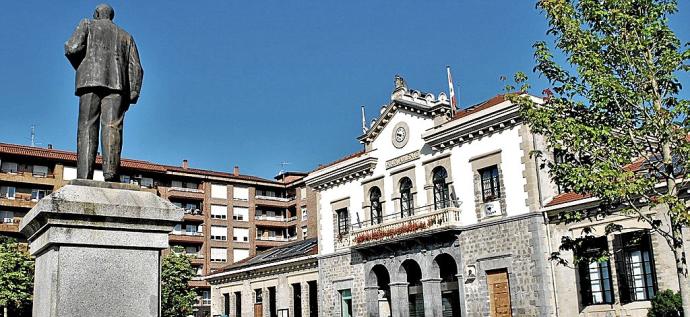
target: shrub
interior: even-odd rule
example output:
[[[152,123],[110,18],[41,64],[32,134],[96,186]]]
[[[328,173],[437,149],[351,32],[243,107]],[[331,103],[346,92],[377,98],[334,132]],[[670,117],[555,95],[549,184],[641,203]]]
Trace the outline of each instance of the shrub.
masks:
[[[680,294],[671,290],[664,290],[657,293],[655,297],[651,302],[652,306],[647,315],[649,317],[674,317],[683,316],[682,311],[682,300]]]

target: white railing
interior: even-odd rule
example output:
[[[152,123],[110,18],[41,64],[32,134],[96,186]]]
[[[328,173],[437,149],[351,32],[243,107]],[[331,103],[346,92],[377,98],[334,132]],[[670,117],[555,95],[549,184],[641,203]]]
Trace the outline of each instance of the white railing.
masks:
[[[13,218],[2,218],[2,223],[7,224],[11,224],[15,223],[15,219]],[[17,221],[16,221],[17,223],[19,222]]]
[[[170,191],[186,192],[191,193],[202,193],[205,192],[201,189],[190,188],[182,187],[170,187],[169,190]]]
[[[297,239],[297,237],[296,236],[290,237],[277,237],[279,236],[271,237],[264,237],[258,236],[257,235],[256,240],[263,241],[278,241],[282,242],[293,241]]]
[[[297,219],[297,216],[289,217],[291,218],[286,218],[282,216],[274,216],[260,215],[256,215],[255,218],[257,220],[277,221],[284,222],[288,222],[293,221]]]
[[[449,207],[433,210],[433,206],[426,206],[414,210],[414,215],[403,217],[382,217],[381,223],[374,223],[368,222],[352,228],[351,232],[347,237],[343,236],[340,240],[351,240],[340,242],[345,245],[355,245],[373,242],[385,239],[404,236],[427,231],[436,230],[442,228],[449,228],[461,225],[461,209],[458,207]]]
[[[288,202],[294,199],[294,197],[290,197],[286,198],[284,197],[280,197],[261,195],[256,195],[255,197],[256,199],[269,200],[283,202]]]

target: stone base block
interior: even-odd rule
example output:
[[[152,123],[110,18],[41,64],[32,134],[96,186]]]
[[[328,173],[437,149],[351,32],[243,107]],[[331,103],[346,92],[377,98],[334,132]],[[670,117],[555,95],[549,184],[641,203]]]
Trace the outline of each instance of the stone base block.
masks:
[[[160,251],[168,247],[168,235],[174,224],[182,219],[184,211],[154,194],[130,185],[79,180],[74,181],[40,201],[24,218],[19,229],[29,239],[31,252],[36,258],[33,315],[37,317],[70,316],[160,316]]]

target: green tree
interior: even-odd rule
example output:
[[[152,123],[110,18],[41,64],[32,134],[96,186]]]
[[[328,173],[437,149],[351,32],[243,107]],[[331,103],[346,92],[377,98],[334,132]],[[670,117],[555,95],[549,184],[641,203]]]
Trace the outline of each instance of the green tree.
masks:
[[[162,289],[162,315],[165,317],[186,317],[192,313],[192,307],[196,298],[196,293],[188,286],[188,282],[196,275],[192,267],[190,257],[182,254],[172,252],[163,258],[161,275]]]
[[[671,290],[664,290],[659,292],[651,302],[651,307],[647,315],[649,317],[675,317],[680,316],[680,310],[682,310],[682,302],[680,294],[676,293]]]
[[[571,191],[600,198],[606,214],[621,213],[634,217],[647,224],[665,240],[674,253],[685,315],[690,317],[690,292],[683,243],[683,230],[689,224],[690,214],[681,196],[687,191],[687,183],[679,181],[688,177],[689,131],[688,100],[679,97],[682,88],[677,76],[688,74],[690,54],[669,26],[668,18],[678,10],[675,0],[539,0],[536,7],[544,12],[549,24],[547,33],[554,41],[535,43],[536,72],[547,79],[551,85],[542,104],[538,104],[526,96],[516,94],[509,97],[521,106],[523,116],[534,132],[543,135],[552,150],[562,151],[567,159],[559,162],[544,160],[554,180],[561,186]],[[582,238],[563,237],[560,250],[575,250],[583,243]],[[525,75],[519,72],[515,77],[517,87],[507,85],[507,89],[525,90],[530,88]],[[582,212],[568,212],[559,216],[566,221],[581,221],[587,216]],[[647,208],[659,208],[661,217],[649,213]],[[606,233],[623,229],[618,225],[609,225]],[[602,255],[592,259],[579,259],[591,261],[602,260]],[[554,259],[565,261],[556,252]],[[551,45],[555,46],[557,54],[552,53]]]
[[[0,286],[0,304],[3,308],[3,315],[7,317],[10,310],[17,312],[21,311],[30,305],[32,300],[34,269],[34,262],[28,253],[22,249],[17,241],[13,239],[4,237],[0,237]]]

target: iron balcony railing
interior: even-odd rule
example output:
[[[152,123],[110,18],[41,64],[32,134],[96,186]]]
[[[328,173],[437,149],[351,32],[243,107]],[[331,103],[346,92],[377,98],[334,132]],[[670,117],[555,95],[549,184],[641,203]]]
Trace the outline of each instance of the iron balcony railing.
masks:
[[[446,207],[436,209],[433,204],[419,207],[412,209],[410,213],[405,214],[397,213],[384,215],[375,219],[370,219],[352,224],[349,231],[338,235],[337,243],[339,247],[352,246],[360,245],[384,240],[392,238],[397,238],[444,228],[450,228],[461,225],[461,210],[459,201],[451,201]]]

